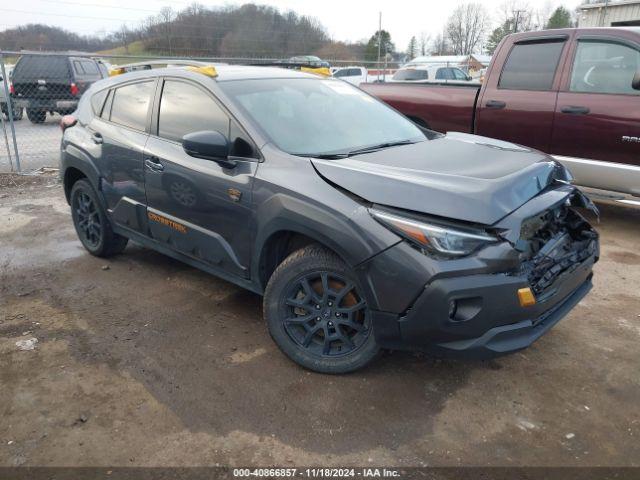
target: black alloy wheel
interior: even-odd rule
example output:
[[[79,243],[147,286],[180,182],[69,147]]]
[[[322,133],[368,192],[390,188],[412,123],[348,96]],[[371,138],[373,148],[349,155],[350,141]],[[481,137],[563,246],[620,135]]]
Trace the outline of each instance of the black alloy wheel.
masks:
[[[375,339],[371,312],[355,274],[345,262],[333,252],[317,244],[310,244],[290,254],[276,269],[269,279],[264,296],[263,309],[270,333],[279,348],[293,361],[304,367],[317,372],[335,374],[347,373],[363,367],[375,358],[380,351]]]
[[[74,198],[73,210],[74,210],[77,228],[81,236],[82,243],[92,249],[97,248],[102,240],[103,234],[103,230],[97,207],[92,198],[86,192],[79,192]]]
[[[287,334],[301,347],[318,356],[338,356],[351,353],[363,345],[370,332],[370,324],[366,309],[366,304],[359,294],[355,285],[339,274],[325,271],[306,274],[294,281],[289,291],[285,302],[286,308],[284,323]]]

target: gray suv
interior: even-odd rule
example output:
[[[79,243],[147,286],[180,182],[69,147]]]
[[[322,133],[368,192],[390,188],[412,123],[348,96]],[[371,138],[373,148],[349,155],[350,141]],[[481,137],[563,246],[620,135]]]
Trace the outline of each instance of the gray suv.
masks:
[[[128,73],[95,83],[83,97],[73,117],[62,119],[61,174],[78,236],[89,253],[100,256],[118,255],[130,239],[264,296],[263,310],[271,336],[286,355],[302,366],[319,372],[343,373],[365,366],[384,348],[423,350],[439,355],[482,359],[526,348],[565,316],[591,289],[592,268],[599,255],[598,236],[579,211],[596,208],[571,182],[567,170],[545,154],[504,142],[463,134],[442,135],[420,128],[388,106],[343,81],[279,68],[223,66],[188,69],[168,68]]]

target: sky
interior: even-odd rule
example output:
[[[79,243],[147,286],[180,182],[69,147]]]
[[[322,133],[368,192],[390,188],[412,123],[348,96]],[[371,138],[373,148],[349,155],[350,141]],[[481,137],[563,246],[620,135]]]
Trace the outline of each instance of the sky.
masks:
[[[338,0],[257,0],[253,3],[273,5],[282,11],[291,10],[317,18],[326,27],[333,40],[357,41],[368,38],[377,31],[379,12],[382,12],[383,29],[388,30],[398,49],[404,50],[413,34],[418,37],[424,32],[433,38],[442,31],[448,17],[457,5],[466,2],[462,0],[372,0],[360,1]],[[31,23],[42,23],[58,26],[80,34],[104,34],[114,30],[124,23],[132,27],[138,25],[141,20],[167,6],[179,10],[190,4],[193,0],[22,0],[18,2],[3,0],[0,4],[0,30]],[[481,0],[495,23],[500,16],[500,8],[506,1],[515,2],[521,7],[526,6],[533,10],[537,9],[551,11],[560,4],[573,11],[581,1],[576,0]],[[209,7],[240,4],[249,2],[199,0],[200,4]]]

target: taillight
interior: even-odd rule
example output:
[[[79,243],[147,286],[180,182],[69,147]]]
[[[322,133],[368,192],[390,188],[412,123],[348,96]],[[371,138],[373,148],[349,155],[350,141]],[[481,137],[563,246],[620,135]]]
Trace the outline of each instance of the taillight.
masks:
[[[74,127],[77,123],[77,119],[72,115],[66,115],[64,116],[63,116],[60,122],[60,127],[63,133],[67,128]]]
[[[70,88],[71,94],[74,96],[78,95],[79,91],[79,90],[76,84],[75,83],[71,83]]]
[[[10,82],[9,87],[10,94],[15,95],[15,89],[13,83],[11,83]]]

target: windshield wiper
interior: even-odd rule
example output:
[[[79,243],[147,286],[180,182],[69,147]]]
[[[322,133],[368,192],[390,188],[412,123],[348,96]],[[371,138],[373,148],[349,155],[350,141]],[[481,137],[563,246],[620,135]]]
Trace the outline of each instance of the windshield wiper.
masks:
[[[388,148],[396,146],[407,145],[417,143],[416,141],[410,140],[401,140],[403,141],[388,142],[372,146],[370,146],[350,151],[347,156],[350,156],[362,154],[369,153]]]
[[[330,160],[347,158],[351,154],[347,153],[315,153],[313,154],[294,154],[297,156],[308,158],[325,159]]]
[[[321,159],[326,159],[330,160],[337,159],[344,159],[356,155],[369,153],[396,146],[407,145],[417,143],[416,141],[410,140],[401,140],[403,141],[388,142],[356,149],[348,152],[328,153],[294,154],[298,156]]]

